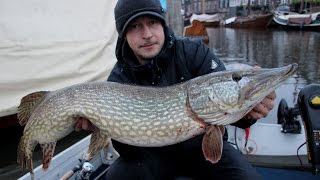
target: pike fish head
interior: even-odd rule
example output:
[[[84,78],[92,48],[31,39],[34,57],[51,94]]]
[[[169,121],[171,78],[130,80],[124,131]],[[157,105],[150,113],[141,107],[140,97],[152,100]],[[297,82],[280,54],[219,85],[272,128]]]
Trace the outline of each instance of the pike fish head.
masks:
[[[189,105],[193,112],[195,114],[205,122],[211,124],[225,125],[233,123],[240,119],[269,94],[296,72],[298,65],[296,64],[292,64],[287,66],[279,68],[261,69],[239,70],[216,72],[194,79],[189,84],[187,92]]]

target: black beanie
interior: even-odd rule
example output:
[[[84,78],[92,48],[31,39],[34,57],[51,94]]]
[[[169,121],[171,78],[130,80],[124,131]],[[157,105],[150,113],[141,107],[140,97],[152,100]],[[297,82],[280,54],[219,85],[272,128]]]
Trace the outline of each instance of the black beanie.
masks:
[[[135,18],[142,15],[150,15],[155,16],[161,19],[163,24],[165,24],[165,12],[161,5],[160,0],[118,0],[118,1],[115,7],[114,12],[116,24],[116,28],[120,37],[123,37],[125,31],[128,24]]]

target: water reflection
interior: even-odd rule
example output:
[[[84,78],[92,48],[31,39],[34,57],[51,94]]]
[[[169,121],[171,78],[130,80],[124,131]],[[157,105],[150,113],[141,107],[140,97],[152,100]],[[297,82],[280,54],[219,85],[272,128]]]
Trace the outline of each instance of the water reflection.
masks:
[[[262,67],[270,68],[283,66],[292,63],[299,63],[299,68],[298,72],[294,77],[289,79],[285,84],[281,86],[276,90],[277,96],[275,103],[275,107],[268,116],[268,117],[261,120],[261,122],[273,123],[277,123],[277,107],[281,99],[282,98],[286,99],[289,107],[293,107],[297,101],[298,92],[307,84],[314,83],[320,83],[320,32],[304,31],[263,30],[251,30],[243,29],[221,28],[208,28],[209,38],[209,45],[220,59],[224,61],[226,64],[235,63],[244,63],[254,65],[256,64]]]
[[[306,31],[294,31],[272,30],[249,30],[243,29],[221,28],[208,28],[209,38],[209,45],[220,58],[227,63],[234,62],[253,64],[257,64],[263,67],[278,67],[292,63],[299,63],[299,69],[298,76],[305,79],[307,83],[320,83],[320,32]]]

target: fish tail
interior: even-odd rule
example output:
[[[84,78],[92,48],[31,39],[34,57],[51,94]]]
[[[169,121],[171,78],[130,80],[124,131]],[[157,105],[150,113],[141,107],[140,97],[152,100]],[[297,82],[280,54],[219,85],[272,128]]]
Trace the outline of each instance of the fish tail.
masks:
[[[23,140],[23,138],[18,145],[17,154],[17,163],[21,165],[22,169],[29,169],[31,174],[32,172],[33,174],[33,169],[32,152],[29,148],[27,148]]]

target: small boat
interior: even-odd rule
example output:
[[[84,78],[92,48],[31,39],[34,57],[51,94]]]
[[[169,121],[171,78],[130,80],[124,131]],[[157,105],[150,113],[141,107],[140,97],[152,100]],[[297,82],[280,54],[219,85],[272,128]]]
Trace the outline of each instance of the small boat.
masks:
[[[241,152],[257,169],[258,172],[266,179],[278,179],[282,177],[286,179],[294,180],[307,179],[312,180],[319,179],[319,170],[320,158],[316,155],[320,153],[319,143],[320,121],[316,119],[320,114],[320,108],[314,110],[314,106],[320,107],[320,84],[314,84],[302,89],[299,94],[299,105],[291,108],[287,106],[286,100],[282,99],[279,104],[277,113],[278,123],[274,124],[257,122],[248,129],[243,130],[232,126],[227,126],[228,136],[228,142]],[[81,160],[87,151],[91,135],[89,135],[77,143],[57,155],[53,157],[51,164],[47,172],[44,172],[41,165],[35,168],[34,173],[36,178],[49,180],[58,179],[100,179],[107,172],[109,167],[119,156],[112,144],[98,154],[95,158],[88,162]],[[18,179],[20,180],[26,180],[30,179],[30,172]],[[310,137],[314,131],[314,138],[305,139]]]
[[[208,33],[205,26],[201,22],[197,20],[193,20],[191,25],[184,27],[183,34],[184,37],[197,38],[201,40],[206,44],[210,43],[209,42],[209,38]]]
[[[301,14],[293,12],[287,11],[274,11],[273,21],[278,25],[281,27],[283,27],[289,29],[307,29],[320,30],[320,12],[311,13],[305,14]]]
[[[224,21],[224,25],[225,27],[236,28],[267,28],[269,25],[272,19],[273,14],[264,14],[262,15],[255,15],[244,17],[233,17],[229,18]]]
[[[209,28],[215,27],[219,27],[220,25],[220,15],[218,14],[208,15],[210,14],[202,14],[198,15],[193,13],[191,17],[190,18],[190,23],[191,25],[193,21],[196,20],[200,22],[206,27],[211,27]]]
[[[205,44],[208,44],[209,42],[209,37],[206,28],[210,28],[219,27],[220,25],[220,15],[218,14],[211,15],[205,14],[198,15],[193,13],[189,20],[190,21],[190,25],[184,27],[183,34],[184,37],[198,38],[202,40]]]

